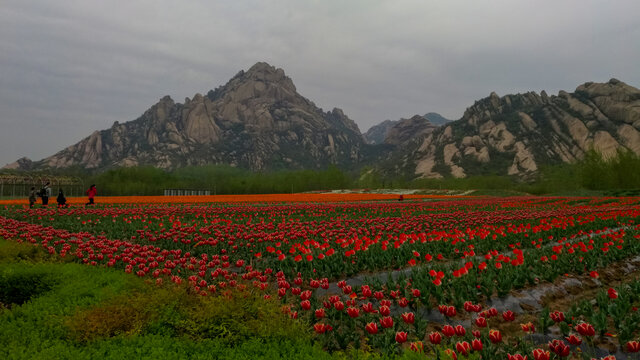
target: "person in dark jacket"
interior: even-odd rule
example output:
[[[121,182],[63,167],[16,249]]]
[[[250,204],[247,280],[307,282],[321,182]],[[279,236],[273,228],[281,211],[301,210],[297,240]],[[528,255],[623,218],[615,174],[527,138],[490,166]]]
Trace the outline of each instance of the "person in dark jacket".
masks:
[[[56,200],[58,204],[58,208],[64,208],[68,207],[67,201],[62,189],[60,189]]]
[[[29,207],[32,208],[33,208],[35,203],[37,199],[37,192],[35,188],[36,187],[31,187],[31,190],[29,196]]]
[[[40,196],[42,200],[42,205],[43,207],[47,207],[48,205],[49,198],[51,195],[51,191],[50,184],[48,181],[40,191]]]

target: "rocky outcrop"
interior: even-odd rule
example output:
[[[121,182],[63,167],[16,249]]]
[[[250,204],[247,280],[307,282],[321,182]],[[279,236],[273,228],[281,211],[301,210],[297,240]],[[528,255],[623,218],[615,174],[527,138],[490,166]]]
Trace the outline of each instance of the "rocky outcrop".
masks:
[[[23,157],[12,163],[8,164],[6,164],[3,168],[3,169],[14,170],[31,170],[33,167],[33,161],[27,157]]]
[[[398,145],[412,140],[418,137],[423,136],[432,132],[438,127],[430,123],[425,117],[419,115],[415,115],[409,119],[402,119],[388,129],[383,143],[391,145]]]
[[[429,133],[438,127],[452,122],[437,113],[431,112],[422,116],[416,115],[409,119],[391,120],[386,120],[381,123],[370,128],[363,136],[366,142],[373,145],[386,143],[387,144],[398,144]]]
[[[357,164],[361,161],[364,142],[357,125],[338,108],[325,112],[297,92],[292,80],[285,75],[284,71],[264,63],[257,63],[247,71],[241,71],[226,84],[204,95],[196,94],[179,104],[166,95],[136,120],[123,123],[116,122],[110,129],[95,132],[80,142],[34,164],[38,168],[63,168],[73,166],[80,166],[91,169],[103,169],[116,166],[129,166],[146,164],[164,168],[175,168],[189,165],[226,164],[257,170],[284,168],[319,168],[330,164],[347,165]]]
[[[386,120],[381,123],[373,126],[362,135],[367,143],[375,145],[384,143],[384,141],[389,131],[393,126],[399,122],[399,120]]]
[[[537,172],[541,164],[555,164],[572,162],[582,158],[588,150],[594,149],[609,157],[622,148],[640,155],[640,90],[613,78],[608,83],[586,83],[577,87],[573,94],[561,90],[557,96],[548,96],[544,91],[540,94],[532,92],[500,97],[495,92],[468,108],[461,119],[434,130],[431,134],[397,144],[399,151],[403,151],[402,155],[394,155],[393,162],[403,158],[404,171],[418,177],[463,176],[487,174],[511,175],[525,178]]]

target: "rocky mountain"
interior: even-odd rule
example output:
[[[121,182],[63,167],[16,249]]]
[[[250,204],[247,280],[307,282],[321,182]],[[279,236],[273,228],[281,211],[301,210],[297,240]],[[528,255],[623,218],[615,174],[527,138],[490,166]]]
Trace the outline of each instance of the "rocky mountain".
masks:
[[[257,170],[284,168],[318,168],[333,164],[346,166],[358,163],[362,158],[362,149],[365,144],[357,125],[338,108],[325,112],[298,93],[292,81],[283,71],[265,63],[257,63],[247,71],[241,71],[226,84],[204,95],[198,94],[180,104],[166,95],[136,120],[123,123],[115,122],[110,129],[95,132],[78,143],[40,161],[30,164],[24,159],[11,165],[21,169],[27,164],[34,168],[64,168],[74,166],[96,169],[145,164],[163,168],[175,168],[189,165],[226,164]]]
[[[615,154],[618,149],[626,149],[640,155],[640,90],[613,78],[607,83],[586,83],[577,87],[573,94],[561,90],[557,96],[548,96],[544,91],[539,94],[533,92],[499,97],[495,92],[468,108],[461,119],[438,128],[430,133],[398,144],[395,151],[389,155],[382,166],[387,172],[402,173],[412,177],[436,178],[449,176],[458,177],[486,174],[512,175],[525,178],[536,172],[542,164],[568,163],[582,158],[587,151],[594,149],[608,156]]]
[[[439,114],[434,112],[431,112],[424,115],[424,116],[431,124],[439,126],[447,124],[451,122],[452,120],[447,119],[443,117],[443,116]]]
[[[368,144],[380,144],[384,143],[391,144],[398,144],[412,137],[423,135],[432,131],[438,126],[443,125],[451,121],[434,112],[423,115],[414,115],[411,119],[387,120],[370,128],[363,136],[365,140]],[[406,135],[410,135],[407,139]]]
[[[373,126],[363,134],[364,139],[368,144],[372,144],[374,145],[383,143],[385,139],[389,129],[399,122],[399,120],[386,120]]]

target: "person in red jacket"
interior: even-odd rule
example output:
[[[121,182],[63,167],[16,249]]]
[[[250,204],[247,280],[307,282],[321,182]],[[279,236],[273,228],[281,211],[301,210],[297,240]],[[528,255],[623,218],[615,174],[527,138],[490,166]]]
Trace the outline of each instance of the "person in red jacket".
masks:
[[[97,193],[97,190],[95,184],[92,184],[88,190],[87,189],[86,194],[88,197],[89,202],[85,204],[85,206],[92,205],[94,205],[94,198]]]

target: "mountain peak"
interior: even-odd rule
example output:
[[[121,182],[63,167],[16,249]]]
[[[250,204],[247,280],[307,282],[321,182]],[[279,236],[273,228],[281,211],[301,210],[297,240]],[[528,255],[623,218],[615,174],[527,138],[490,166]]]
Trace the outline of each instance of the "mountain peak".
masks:
[[[192,99],[186,98],[184,104],[176,103],[168,96],[162,98],[137,119],[124,123],[117,122],[109,129],[94,133],[80,142],[36,163],[41,168],[59,168],[79,165],[89,169],[103,169],[115,166],[127,166],[147,164],[163,168],[210,164],[226,164],[257,170],[277,168],[303,168],[311,164],[315,168],[321,168],[330,164],[351,165],[361,160],[360,148],[364,143],[357,125],[338,108],[326,113],[298,93],[291,79],[280,69],[263,62],[258,62],[246,71],[241,71],[224,85],[208,92],[205,96],[197,92]],[[15,167],[25,167],[17,163]]]

